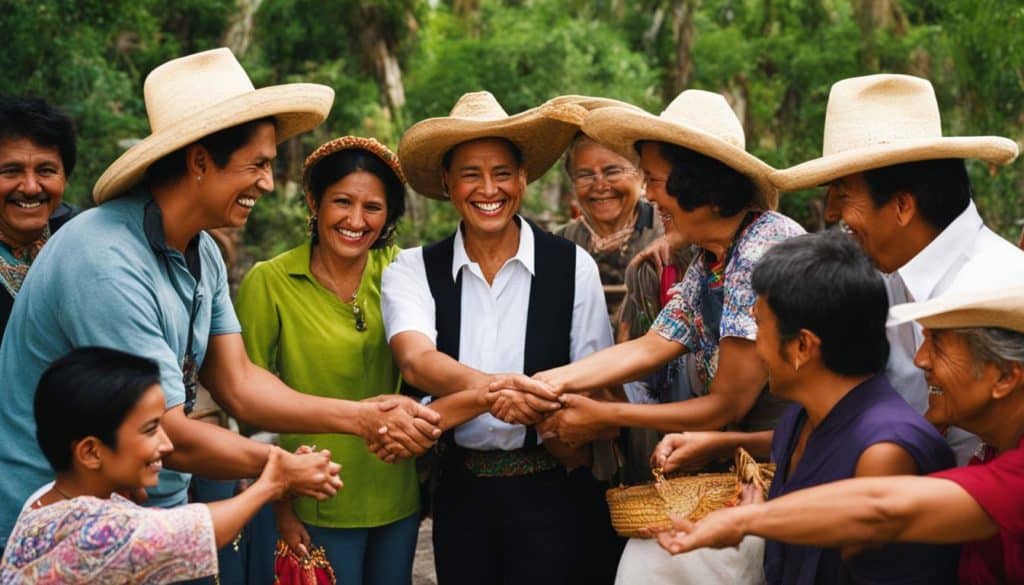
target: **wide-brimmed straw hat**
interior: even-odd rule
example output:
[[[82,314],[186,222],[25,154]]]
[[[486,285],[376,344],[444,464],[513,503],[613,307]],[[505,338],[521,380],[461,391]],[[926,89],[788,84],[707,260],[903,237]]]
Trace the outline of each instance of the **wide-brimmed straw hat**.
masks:
[[[576,127],[566,122],[541,115],[539,108],[533,108],[510,117],[492,94],[486,91],[463,94],[446,117],[430,118],[417,123],[407,130],[400,141],[398,153],[402,168],[411,187],[420,194],[435,199],[447,199],[442,180],[443,156],[458,144],[481,138],[503,138],[509,140],[521,151],[528,182],[541,177],[558,159],[576,132]]]
[[[606,107],[618,107],[643,111],[642,109],[626,102],[608,98],[570,94],[556,97],[549,100],[539,107],[541,114],[547,117],[559,120],[581,127],[589,112],[596,109]]]
[[[637,108],[603,107],[590,111],[582,125],[583,132],[594,139],[623,153],[636,152],[636,143],[640,141],[656,141],[678,145],[715,159],[750,178],[757,188],[757,204],[764,209],[775,209],[778,201],[777,191],[767,178],[773,168],[746,151],[745,136],[741,123],[722,95],[700,90],[685,90],[675,98],[658,117]]]
[[[798,190],[822,185],[851,174],[898,164],[924,160],[977,158],[993,164],[1006,164],[1013,161],[1018,153],[1018,144],[1007,138],[991,136],[947,137],[942,136],[940,112],[933,87],[928,80],[908,75],[879,74],[841,80],[831,87],[824,126],[822,157],[771,174],[770,179],[782,191]]]
[[[904,304],[893,306],[890,310],[889,325],[895,325],[911,321],[918,321],[923,327],[939,329],[986,327],[994,327],[1013,330],[1024,333],[1024,287],[1012,287],[993,291],[953,293],[937,297],[928,301]]]
[[[144,96],[151,134],[128,150],[109,166],[96,183],[93,190],[94,201],[99,204],[123,194],[142,179],[148,167],[161,158],[210,134],[247,122],[266,117],[275,117],[278,143],[314,128],[325,119],[333,103],[334,91],[325,85],[302,83],[279,85],[256,89],[243,68],[228,48],[220,48],[172,60],[157,67],[147,76],[144,86]]]
[[[389,167],[401,184],[405,184],[406,180],[397,156],[389,149],[374,138],[351,136],[344,136],[328,141],[319,147],[305,159],[302,178],[303,189],[307,197],[312,198],[310,180],[313,168],[325,158],[338,152],[346,150],[364,150],[377,157]]]

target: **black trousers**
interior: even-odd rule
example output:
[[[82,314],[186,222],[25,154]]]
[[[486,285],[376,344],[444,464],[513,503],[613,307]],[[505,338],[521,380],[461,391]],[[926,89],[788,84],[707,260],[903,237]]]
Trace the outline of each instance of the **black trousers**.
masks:
[[[587,469],[580,469],[568,475],[559,469],[525,476],[482,478],[458,472],[442,474],[435,496],[433,539],[439,585],[601,585],[613,583],[618,560],[624,544],[611,530],[601,488]]]

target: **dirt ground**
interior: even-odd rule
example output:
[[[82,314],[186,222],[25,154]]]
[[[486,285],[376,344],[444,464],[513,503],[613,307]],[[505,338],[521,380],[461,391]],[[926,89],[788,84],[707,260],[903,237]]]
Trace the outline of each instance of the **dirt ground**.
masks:
[[[435,571],[433,551],[431,535],[432,525],[432,521],[428,518],[422,522],[420,527],[413,567],[413,585],[437,585],[437,580]]]

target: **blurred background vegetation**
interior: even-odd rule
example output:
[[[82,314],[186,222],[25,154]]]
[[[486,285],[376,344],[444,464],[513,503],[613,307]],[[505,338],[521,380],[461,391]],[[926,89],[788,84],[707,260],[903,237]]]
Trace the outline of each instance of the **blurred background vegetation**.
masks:
[[[258,86],[297,81],[326,83],[337,91],[334,109],[323,127],[280,146],[275,193],[261,201],[240,237],[243,264],[281,252],[304,238],[306,210],[296,183],[305,154],[332,137],[347,134],[372,135],[394,148],[405,128],[422,118],[445,115],[461,93],[482,89],[492,91],[510,114],[532,107],[553,96],[572,93],[612,97],[634,103],[656,113],[684,88],[700,88],[724,93],[746,126],[748,149],[778,168],[819,156],[827,92],[836,79],[878,72],[910,73],[931,79],[937,91],[946,134],[993,134],[1024,139],[1024,0],[376,0],[32,0],[0,0],[0,38],[7,39],[0,61],[5,76],[0,92],[43,96],[67,110],[78,124],[80,162],[66,197],[76,205],[89,206],[92,185],[104,168],[133,141],[149,134],[141,90],[146,73],[169,58],[220,46],[231,46]],[[1017,219],[1024,217],[1024,169],[1020,161],[995,173],[980,163],[969,163],[979,207],[990,226],[1009,238],[1019,233]],[[413,245],[442,237],[453,228],[456,219],[449,205],[410,194],[409,212],[400,230],[400,244]],[[526,213],[553,223],[566,218],[569,185],[557,167],[530,188]],[[813,229],[820,221],[820,191],[784,195],[782,210]]]

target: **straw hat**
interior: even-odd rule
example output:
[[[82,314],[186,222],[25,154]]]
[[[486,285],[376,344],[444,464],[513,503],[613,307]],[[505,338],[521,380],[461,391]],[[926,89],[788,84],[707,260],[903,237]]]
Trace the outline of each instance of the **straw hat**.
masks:
[[[566,122],[580,127],[590,111],[605,107],[620,107],[643,111],[642,109],[626,102],[608,98],[596,97],[570,94],[556,97],[541,105],[539,109],[543,116]]]
[[[913,320],[918,321],[923,327],[938,329],[985,327],[995,327],[1012,330],[1024,333],[1024,287],[1013,287],[994,291],[957,293],[940,296],[924,302],[910,303],[893,306],[890,310],[889,325],[895,325]]]
[[[108,167],[96,183],[93,190],[94,201],[99,204],[123,194],[142,179],[147,168],[160,158],[215,132],[250,121],[270,116],[276,118],[278,143],[314,128],[325,119],[333,103],[334,91],[326,86],[306,83],[281,85],[255,89],[244,69],[228,48],[221,48],[190,55],[167,62],[154,69],[145,79],[144,96],[151,132],[150,136],[130,148]]]
[[[541,177],[558,159],[576,132],[576,127],[563,121],[544,117],[536,107],[510,117],[490,92],[480,91],[462,95],[447,116],[427,119],[417,123],[407,130],[400,141],[398,153],[402,168],[411,187],[420,194],[435,199],[446,199],[442,178],[443,167],[442,160],[446,153],[459,144],[476,139],[494,137],[507,139],[518,147],[523,155],[528,182]]]
[[[331,155],[344,150],[364,150],[374,155],[387,165],[395,174],[400,183],[404,185],[406,181],[397,157],[393,152],[374,138],[351,136],[344,136],[332,140],[320,146],[305,159],[303,170],[302,181],[304,192],[308,198],[312,198],[311,188],[309,184],[313,168],[322,160]]]
[[[745,150],[745,136],[741,123],[722,95],[700,90],[685,90],[675,98],[658,117],[637,108],[604,107],[593,110],[587,115],[582,127],[583,132],[592,138],[623,153],[636,152],[635,148],[637,141],[658,141],[682,146],[715,159],[750,178],[756,184],[758,204],[765,209],[775,209],[778,201],[777,191],[766,178],[773,168]]]
[[[774,185],[783,191],[797,190],[822,185],[841,177],[869,170],[908,162],[951,158],[955,159],[978,158],[993,164],[1006,164],[1013,161],[1018,153],[1018,144],[1007,138],[990,136],[968,137],[943,137],[939,108],[933,87],[928,80],[907,75],[879,74],[841,80],[831,87],[824,126],[822,157],[771,174],[770,178]]]

